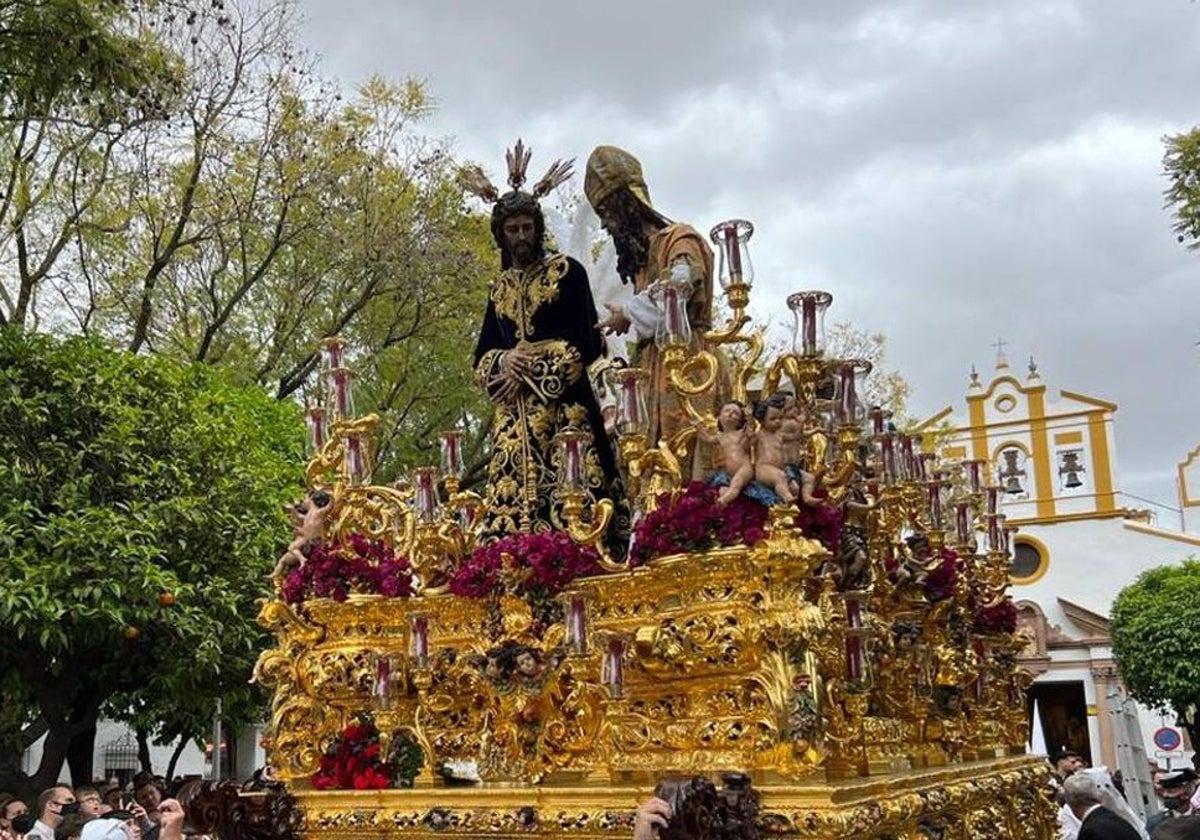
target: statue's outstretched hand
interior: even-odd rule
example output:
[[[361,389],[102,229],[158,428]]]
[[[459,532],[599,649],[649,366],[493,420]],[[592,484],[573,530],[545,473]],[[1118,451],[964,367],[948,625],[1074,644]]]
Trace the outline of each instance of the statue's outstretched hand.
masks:
[[[622,306],[618,304],[608,303],[604,305],[609,311],[609,317],[598,323],[597,327],[607,334],[612,334],[623,335],[628,332],[631,325],[631,321]]]

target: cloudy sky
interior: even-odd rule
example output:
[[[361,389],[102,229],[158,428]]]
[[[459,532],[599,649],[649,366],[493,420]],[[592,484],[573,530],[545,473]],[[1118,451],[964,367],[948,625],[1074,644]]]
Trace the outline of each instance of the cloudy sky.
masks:
[[[440,105],[428,132],[454,138],[455,152],[500,174],[504,147],[520,135],[536,150],[531,174],[559,156],[584,159],[597,143],[621,145],[641,158],[657,206],[704,231],[720,220],[739,216],[755,222],[756,309],[761,316],[778,314],[789,291],[824,287],[836,297],[831,317],[888,335],[888,360],[913,383],[912,414],[923,417],[963,397],[971,364],[990,374],[1000,336],[1018,373],[1033,354],[1048,385],[1117,401],[1119,489],[1174,505],[1174,466],[1200,439],[1200,258],[1176,244],[1162,202],[1162,136],[1200,123],[1200,3],[1183,0],[1029,0],[870,3],[859,0],[633,1],[301,0],[304,39],[327,73],[352,86],[372,74],[425,77]],[[1163,510],[1160,523],[1175,524],[1175,515]]]

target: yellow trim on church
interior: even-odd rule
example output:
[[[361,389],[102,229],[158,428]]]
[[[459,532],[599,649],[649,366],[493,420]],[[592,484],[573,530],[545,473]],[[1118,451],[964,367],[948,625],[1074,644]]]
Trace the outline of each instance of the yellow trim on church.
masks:
[[[1052,517],[1056,514],[1055,491],[1051,470],[1051,458],[1045,406],[1045,386],[1040,386],[1028,391],[1030,434],[1032,442],[1038,517]]]
[[[1073,400],[1111,412],[1118,410],[1118,405],[1114,403],[1085,395],[1075,392],[1060,389],[1060,394],[1063,398]]]
[[[971,435],[972,451],[972,459],[983,460],[988,459],[987,432],[987,425],[985,411],[985,396],[973,395],[967,397]]]
[[[1185,460],[1178,464],[1178,486],[1180,502],[1181,507],[1191,507],[1200,506],[1200,498],[1190,496],[1186,472],[1188,467],[1200,456],[1200,446],[1197,447],[1189,452]]]
[[[1093,479],[1096,497],[1096,506],[1098,511],[1111,511],[1116,509],[1116,499],[1113,480],[1111,458],[1109,449],[1106,422],[1108,415],[1103,411],[1096,411],[1089,418],[1088,425],[1092,454]]]
[[[1088,511],[1066,514],[1056,514],[1052,516],[1044,517],[1037,516],[1020,518],[1008,518],[1007,524],[1018,527],[1036,525],[1048,525],[1059,524],[1077,521],[1118,518],[1127,518],[1139,516],[1142,512],[1128,508],[1119,508],[1112,511],[1102,512]]]

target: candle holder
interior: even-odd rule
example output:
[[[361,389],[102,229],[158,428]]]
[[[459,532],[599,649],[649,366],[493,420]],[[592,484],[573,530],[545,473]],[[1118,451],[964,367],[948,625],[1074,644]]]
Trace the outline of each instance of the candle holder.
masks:
[[[617,407],[616,430],[619,436],[636,435],[648,436],[650,424],[645,392],[650,374],[641,368],[630,367],[628,368],[612,368],[605,372],[606,385],[617,398]]]
[[[460,430],[446,430],[440,434],[441,469],[448,495],[457,492],[461,478],[465,470],[464,458],[462,450],[462,443],[465,433]]]
[[[719,257],[718,279],[731,308],[737,311],[745,310],[749,299],[749,290],[753,283],[754,273],[748,250],[748,242],[754,231],[753,224],[747,220],[733,219],[716,224],[710,231],[710,238],[716,247]]]
[[[688,316],[687,307],[692,287],[691,281],[667,278],[659,281],[656,301],[660,310],[661,316],[656,330],[655,341],[659,348],[678,347],[686,347],[691,344],[692,334]]]
[[[708,331],[703,335],[706,345],[711,347],[726,346],[731,369],[728,376],[731,397],[739,402],[748,403],[749,382],[756,374],[764,343],[762,331],[755,330],[747,334],[742,331],[751,320],[746,313],[754,274],[747,244],[755,229],[748,220],[734,219],[719,223],[710,230],[710,238],[717,247],[719,258],[718,278],[731,310],[729,322],[722,328]],[[740,345],[736,351],[729,345]]]
[[[864,394],[865,381],[872,369],[871,363],[863,359],[852,359],[839,362],[836,368],[837,376],[837,394],[835,406],[835,418],[840,425],[860,425],[866,421],[867,409],[860,397]]]
[[[799,355],[810,357],[822,355],[825,351],[826,341],[824,318],[825,314],[832,302],[832,295],[826,291],[810,290],[797,292],[788,296],[787,303],[794,316],[793,351]]]
[[[367,450],[367,445],[359,431],[348,431],[345,435],[345,473],[348,483],[352,485],[360,485],[369,484],[372,470]]]
[[[586,431],[568,429],[558,433],[555,438],[558,450],[558,481],[560,489],[564,491],[585,491],[584,467],[586,448],[592,441],[592,435]]]
[[[429,616],[419,613],[411,616],[410,621],[409,656],[417,668],[425,669],[428,665],[429,657]]]
[[[970,510],[971,504],[968,500],[960,500],[955,502],[955,526],[956,546],[962,554],[970,548],[972,534]]]
[[[333,420],[338,421],[347,420],[355,416],[353,393],[353,382],[354,374],[351,370],[344,368],[332,368],[326,372],[328,398],[327,403],[332,412]]]
[[[412,482],[414,487],[414,512],[419,523],[424,524],[435,523],[438,517],[439,503],[436,485],[438,477],[438,470],[433,467],[422,467],[414,470]]]
[[[586,656],[590,649],[588,629],[588,596],[578,592],[568,592],[561,596],[564,614],[565,634],[564,641],[570,655],[578,657]]]
[[[610,635],[603,642],[603,651],[601,665],[601,682],[604,686],[610,699],[621,699],[624,695],[624,661],[626,649],[625,640],[619,636]]]
[[[309,446],[311,453],[319,452],[324,446],[328,439],[328,429],[325,409],[320,407],[310,407],[306,414],[306,421],[309,433]]]
[[[968,485],[970,492],[976,495],[981,494],[983,490],[983,479],[986,462],[979,459],[972,459],[964,462]]]
[[[326,371],[330,370],[342,368],[345,343],[343,339],[336,335],[324,338],[321,343],[321,353]]]
[[[404,682],[404,666],[402,658],[396,655],[383,653],[376,656],[376,678],[373,692],[377,708],[386,711],[394,709],[403,690]]]

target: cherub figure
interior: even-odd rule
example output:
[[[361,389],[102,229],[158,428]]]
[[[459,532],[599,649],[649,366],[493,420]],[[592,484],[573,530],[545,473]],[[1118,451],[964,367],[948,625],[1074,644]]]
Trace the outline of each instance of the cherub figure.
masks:
[[[729,401],[722,406],[718,414],[716,431],[704,426],[698,427],[701,440],[718,445],[722,453],[725,471],[729,474],[729,483],[718,496],[717,503],[724,506],[735,500],[755,477],[755,467],[752,456],[753,430],[747,419],[744,406],[739,401]]]
[[[783,395],[778,394],[756,404],[753,417],[758,421],[759,429],[755,436],[756,448],[755,479],[770,488],[786,503],[793,503],[801,491],[800,484],[787,474],[786,446],[793,441],[786,437],[782,428],[784,420],[783,407],[784,402]]]
[[[801,451],[805,422],[805,412],[801,408],[794,395],[789,391],[777,391],[768,402],[780,403],[782,418],[780,430],[784,442],[783,446],[784,464],[800,464],[802,460]]]
[[[287,506],[287,510],[293,529],[293,539],[286,550],[277,562],[271,574],[271,578],[281,578],[292,568],[302,567],[307,560],[306,552],[312,545],[323,537],[325,520],[331,508],[332,498],[326,491],[316,490],[309,493],[303,501]]]
[[[515,661],[515,677],[520,682],[529,683],[537,680],[542,674],[546,667],[540,656],[540,652],[530,647],[523,647],[516,652]]]
[[[834,573],[840,589],[859,588],[869,582],[868,557],[868,516],[875,508],[875,501],[866,493],[865,483],[860,473],[849,488],[842,506],[843,514],[837,561],[838,567]]]

